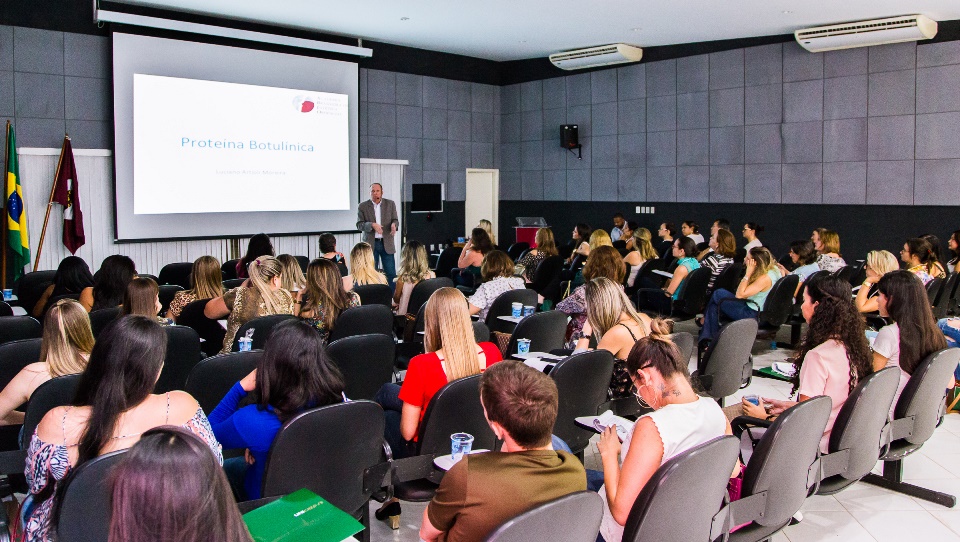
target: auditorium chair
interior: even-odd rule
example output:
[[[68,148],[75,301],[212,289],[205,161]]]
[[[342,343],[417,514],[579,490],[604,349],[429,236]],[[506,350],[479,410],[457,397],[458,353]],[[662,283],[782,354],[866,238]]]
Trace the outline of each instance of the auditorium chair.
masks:
[[[119,317],[120,313],[120,307],[115,307],[113,308],[108,308],[95,310],[89,313],[91,328],[94,338],[97,338],[102,331],[111,323]]]
[[[45,305],[42,310],[42,314],[40,320],[42,324],[45,319],[46,315],[50,308],[57,302],[63,299],[71,299],[75,301],[79,301],[80,294],[62,294],[64,295],[52,296],[50,297]],[[28,313],[34,308],[32,307],[27,309]]]
[[[42,328],[39,321],[30,316],[5,316],[0,318],[0,344],[12,341],[25,339],[40,338],[42,333]]]
[[[12,304],[22,306],[29,312],[37,303],[48,286],[52,284],[56,271],[52,270],[46,271],[37,271],[26,273],[20,277],[13,286],[14,294],[18,296],[18,301]]]
[[[407,309],[407,314],[416,314],[422,306],[423,307],[431,295],[437,290],[444,287],[453,287],[454,283],[450,278],[438,276],[437,278],[423,280],[416,284],[411,293]]]
[[[677,299],[670,299],[670,312],[660,315],[675,321],[682,321],[695,318],[703,309],[707,301],[707,288],[712,271],[705,267],[701,267],[691,272],[680,285]],[[640,297],[646,292],[653,292],[658,295],[662,295],[663,290],[659,288],[639,288],[636,293],[638,307],[640,303]],[[653,316],[659,316],[653,311],[644,311]]]
[[[809,275],[800,285],[799,289],[796,294],[790,315],[785,323],[790,326],[791,334],[790,343],[778,343],[778,347],[789,348],[793,349],[797,347],[801,338],[802,327],[806,322],[802,314],[801,308],[803,301],[803,297],[807,284],[816,279],[830,275],[829,271],[818,271]]]
[[[518,302],[525,306],[532,306],[536,307],[538,304],[537,294],[534,290],[526,289],[513,289],[505,292],[499,295],[493,302],[488,309],[486,317],[484,321],[487,327],[492,331],[498,331],[508,333],[513,330],[515,324],[499,319],[500,316],[512,316],[512,303]]]
[[[354,286],[353,291],[360,297],[361,303],[364,306],[376,304],[392,309],[393,305],[393,291],[388,285],[382,284],[369,284],[367,285],[358,285]]]
[[[751,308],[759,309],[757,318],[759,325],[757,339],[774,339],[781,326],[787,322],[793,306],[795,293],[799,283],[799,275],[786,275],[774,283],[769,291],[763,306],[759,308],[751,305]],[[727,303],[752,303],[745,299],[728,298],[721,301],[720,304]],[[724,325],[728,322],[721,312],[721,321]]]
[[[236,266],[239,262],[239,259],[233,259],[227,261],[222,264],[221,268],[222,278],[224,281],[237,278]]]
[[[204,313],[204,309],[209,299],[195,301],[188,304],[183,308],[176,321],[177,325],[186,326],[195,330],[203,341],[200,346],[202,351],[207,355],[215,355],[222,349],[226,330],[217,320],[207,318]]]
[[[559,403],[553,434],[565,441],[573,453],[582,459],[583,452],[589,445],[590,438],[595,435],[594,431],[584,429],[576,425],[574,420],[578,417],[596,415],[600,405],[606,402],[614,365],[613,355],[607,350],[598,349],[574,354],[559,361],[548,373],[557,385]]]
[[[186,289],[190,289],[190,275],[192,271],[193,264],[189,262],[180,262],[178,263],[171,263],[162,267],[158,276],[159,281],[157,285],[176,285]]]
[[[550,300],[554,304],[559,302],[561,294],[560,288],[561,276],[561,272],[563,265],[563,259],[559,256],[550,256],[541,261],[534,272],[531,282],[526,287],[535,291],[546,300]]]
[[[23,368],[39,360],[42,339],[35,338],[7,342],[0,345],[0,389],[4,389]],[[0,427],[0,450],[14,450],[18,448],[20,425],[5,425]],[[25,405],[18,405],[16,410],[21,410]]]
[[[525,242],[516,242],[509,246],[506,252],[510,259],[516,262],[521,256],[524,252],[530,249],[530,244]]]
[[[59,505],[56,509],[59,513],[56,532],[58,542],[88,542],[101,541],[105,542],[109,539],[112,489],[111,482],[111,472],[123,458],[127,450],[125,449],[104,454],[82,464],[69,476]]]
[[[438,258],[436,267],[434,269],[436,277],[448,277],[451,270],[456,268],[462,251],[462,247],[455,247],[451,246],[442,250]]]
[[[161,310],[159,314],[162,316],[166,314],[173,299],[177,292],[184,291],[184,288],[178,285],[171,284],[159,286],[158,296],[161,306]]]
[[[365,399],[372,400],[383,385],[392,381],[396,346],[392,336],[384,334],[366,334],[346,337],[329,343],[326,349],[327,356],[338,366],[343,376],[346,387],[345,394],[349,399]]]
[[[337,318],[327,340],[330,343],[346,337],[369,334],[382,334],[388,336],[393,340],[393,327],[394,317],[392,311],[383,305],[375,304],[348,308],[343,311]]]
[[[252,349],[263,349],[274,327],[283,321],[296,319],[295,316],[288,314],[277,314],[258,317],[251,320],[243,324],[236,333],[233,343],[231,351],[236,352],[240,351],[239,346],[239,339],[245,336],[248,329],[254,329],[252,340]]]
[[[308,257],[304,256],[299,256],[293,256],[297,261],[300,267],[302,272],[306,273],[306,271],[310,261]]]
[[[579,491],[539,505],[505,522],[485,538],[485,542],[526,542],[534,540],[562,540],[566,542],[596,542],[605,504],[597,492],[587,491]]]
[[[0,301],[0,317],[9,316],[14,316],[13,310],[10,304],[4,301]]]
[[[222,284],[225,291],[240,287],[244,283],[246,279],[240,279],[234,278],[232,279],[227,279],[223,280]]]
[[[262,349],[243,352],[232,352],[225,354],[221,354],[206,358],[194,365],[186,379],[183,389],[196,399],[202,409],[208,416],[226,395],[232,386],[244,378],[256,368],[263,354]]]
[[[751,319],[743,319],[732,322],[723,327],[711,346],[698,361],[697,370],[691,376],[691,380],[699,385],[703,392],[713,398],[722,406],[726,397],[732,395],[750,383],[753,367],[751,351],[754,344],[758,328],[757,320]]]
[[[167,347],[162,369],[154,388],[154,393],[159,394],[183,389],[188,376],[194,367],[203,357],[200,346],[200,338],[196,331],[186,326],[174,325],[163,327],[167,340]]]
[[[743,277],[745,270],[744,264],[734,263],[725,267],[718,275],[714,283],[713,292],[722,288],[735,293],[738,284]]]
[[[503,353],[505,359],[510,357],[517,352],[517,340],[522,338],[530,340],[529,352],[547,352],[563,348],[567,323],[567,315],[560,311],[552,310],[533,314],[523,318],[515,327],[506,348]]]

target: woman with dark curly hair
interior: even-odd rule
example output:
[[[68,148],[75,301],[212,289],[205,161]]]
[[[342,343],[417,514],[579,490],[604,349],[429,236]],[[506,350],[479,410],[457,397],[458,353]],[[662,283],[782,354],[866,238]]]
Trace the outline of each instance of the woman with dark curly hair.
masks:
[[[798,403],[820,395],[829,395],[833,404],[830,416],[820,443],[821,450],[826,452],[832,427],[840,410],[850,393],[861,379],[872,372],[870,348],[865,335],[864,323],[852,300],[851,284],[833,275],[811,280],[804,291],[802,313],[809,326],[797,352],[792,360],[796,370],[793,380],[793,393],[797,393],[797,401],[787,401],[764,398],[763,401],[770,404],[769,410],[742,399],[743,413],[749,416],[771,419]]]

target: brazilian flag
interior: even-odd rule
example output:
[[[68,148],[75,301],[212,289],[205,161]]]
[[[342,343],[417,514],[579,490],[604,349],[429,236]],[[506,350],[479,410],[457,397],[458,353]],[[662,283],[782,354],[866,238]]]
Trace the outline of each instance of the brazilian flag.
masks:
[[[31,262],[27,226],[27,219],[24,207],[22,190],[20,182],[14,132],[12,126],[8,123],[7,140],[7,167],[5,187],[6,205],[6,211],[9,247],[12,255],[12,265],[15,281],[23,272],[23,268]]]

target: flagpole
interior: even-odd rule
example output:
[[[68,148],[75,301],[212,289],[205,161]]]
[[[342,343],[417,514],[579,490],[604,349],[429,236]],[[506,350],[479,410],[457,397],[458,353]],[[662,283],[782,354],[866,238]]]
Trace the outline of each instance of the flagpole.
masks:
[[[51,189],[48,203],[42,229],[33,270],[37,272],[41,255],[46,232],[57,185],[63,160],[66,142],[70,140],[69,136],[65,134],[58,163],[55,171],[55,175]]]
[[[0,276],[0,287],[6,290],[7,274],[8,230],[9,210],[8,208],[9,202],[5,201],[3,206],[4,212],[4,216],[2,220],[2,276]],[[8,120],[6,124],[5,167],[5,171],[3,175],[3,197],[6,198],[9,179],[9,141],[11,129],[11,122]]]

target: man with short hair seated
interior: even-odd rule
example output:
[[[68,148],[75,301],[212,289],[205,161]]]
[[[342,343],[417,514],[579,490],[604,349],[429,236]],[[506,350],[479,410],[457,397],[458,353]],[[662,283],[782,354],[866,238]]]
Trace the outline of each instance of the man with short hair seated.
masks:
[[[488,424],[503,444],[500,452],[489,452],[465,456],[446,473],[433,499],[425,510],[419,537],[425,541],[481,541],[504,522],[538,505],[586,488],[584,467],[575,456],[564,451],[555,451],[552,446],[552,431],[558,411],[558,393],[555,383],[542,372],[515,361],[505,361],[490,366],[481,376],[480,385],[481,401]]]

